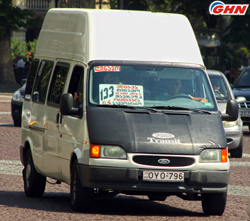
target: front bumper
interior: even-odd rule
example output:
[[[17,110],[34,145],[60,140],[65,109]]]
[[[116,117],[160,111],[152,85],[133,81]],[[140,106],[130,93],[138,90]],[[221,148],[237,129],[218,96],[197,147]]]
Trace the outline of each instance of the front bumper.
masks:
[[[242,138],[242,127],[236,126],[235,127],[231,127],[225,128],[225,132],[227,140],[227,145],[229,150],[234,149],[236,149],[239,145]]]
[[[240,115],[243,122],[243,125],[250,125],[250,108],[240,108],[239,111],[239,115]]]
[[[217,192],[226,192],[229,181],[230,175],[230,170],[216,171],[184,171],[184,182],[146,182],[142,180],[143,169],[123,168],[106,167],[94,166],[90,166],[78,164],[78,171],[82,186],[91,188],[110,189],[122,191],[160,192],[179,193],[191,193],[198,192],[202,193]]]

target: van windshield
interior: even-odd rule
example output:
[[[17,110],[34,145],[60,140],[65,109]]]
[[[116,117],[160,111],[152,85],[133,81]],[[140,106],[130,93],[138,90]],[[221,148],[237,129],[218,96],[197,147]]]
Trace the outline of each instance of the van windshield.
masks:
[[[193,108],[209,110],[216,110],[215,102],[212,91],[205,73],[201,69],[195,68],[171,67],[167,66],[127,65],[95,65],[90,68],[89,87],[89,101],[90,105],[112,105],[140,107],[174,106],[186,108]]]

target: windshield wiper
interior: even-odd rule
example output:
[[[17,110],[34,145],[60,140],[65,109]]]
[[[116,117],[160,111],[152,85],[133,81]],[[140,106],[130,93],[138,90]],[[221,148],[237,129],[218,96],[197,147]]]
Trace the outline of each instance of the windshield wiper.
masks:
[[[115,104],[109,105],[105,104],[101,105],[103,104],[99,104],[94,106],[103,107],[118,108],[124,108],[135,109],[139,110],[137,109],[143,109],[151,111],[158,112],[158,110],[153,109],[155,108],[140,106],[133,106],[123,105]]]
[[[178,110],[184,110],[196,112],[211,114],[211,112],[204,110],[198,109],[194,109],[182,107],[176,106],[154,106],[150,108],[163,109]]]
[[[216,99],[221,101],[222,100],[226,100],[227,102],[228,99],[221,97],[216,97]]]
[[[175,106],[154,106],[150,107],[138,106],[119,105],[115,104],[111,105],[104,104],[102,105],[98,104],[94,106],[102,107],[117,108],[125,108],[137,110],[142,109],[151,111],[164,113],[163,111],[155,110],[157,109],[180,110],[184,110],[188,111],[199,112],[204,113],[211,114],[211,112],[205,110],[197,109],[192,109],[183,107]]]
[[[134,109],[137,107],[133,106],[123,105],[119,105],[111,104],[113,105],[105,104],[97,104],[94,106],[103,107],[118,108],[116,107],[127,108]]]

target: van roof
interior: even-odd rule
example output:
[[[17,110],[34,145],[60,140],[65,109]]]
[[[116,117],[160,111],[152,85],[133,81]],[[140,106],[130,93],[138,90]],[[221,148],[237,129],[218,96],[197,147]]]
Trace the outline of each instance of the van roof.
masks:
[[[36,56],[54,57],[78,60],[87,63],[94,60],[115,60],[161,62],[172,62],[196,64],[204,66],[203,62],[194,32],[188,20],[184,15],[164,13],[155,13],[143,11],[109,10],[86,9],[50,9],[47,13],[39,37],[36,50]]]

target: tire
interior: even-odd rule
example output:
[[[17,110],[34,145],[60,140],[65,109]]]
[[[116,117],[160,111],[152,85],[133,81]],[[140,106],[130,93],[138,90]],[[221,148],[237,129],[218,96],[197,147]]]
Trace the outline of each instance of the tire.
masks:
[[[21,120],[15,120],[17,119],[13,120],[14,122],[14,126],[17,127],[21,127]]]
[[[203,210],[206,215],[217,215],[221,216],[224,212],[226,204],[227,194],[227,192],[223,193],[208,193],[202,194],[202,206]]]
[[[230,150],[231,157],[237,158],[241,158],[243,153],[243,137],[241,137],[240,143],[238,147],[234,149]]]
[[[26,196],[31,197],[41,197],[44,193],[45,188],[46,184],[46,177],[38,173],[37,172],[34,166],[34,165],[30,149],[29,149],[26,155],[24,166],[23,175],[24,185],[24,189]]]
[[[148,196],[149,200],[154,201],[165,201],[167,197],[168,196],[163,195],[153,194],[149,194]]]
[[[72,167],[71,174],[70,194],[70,201],[71,207],[73,211],[90,211],[92,208],[94,193],[94,189],[90,188],[82,187],[77,169],[77,160],[75,160]]]

